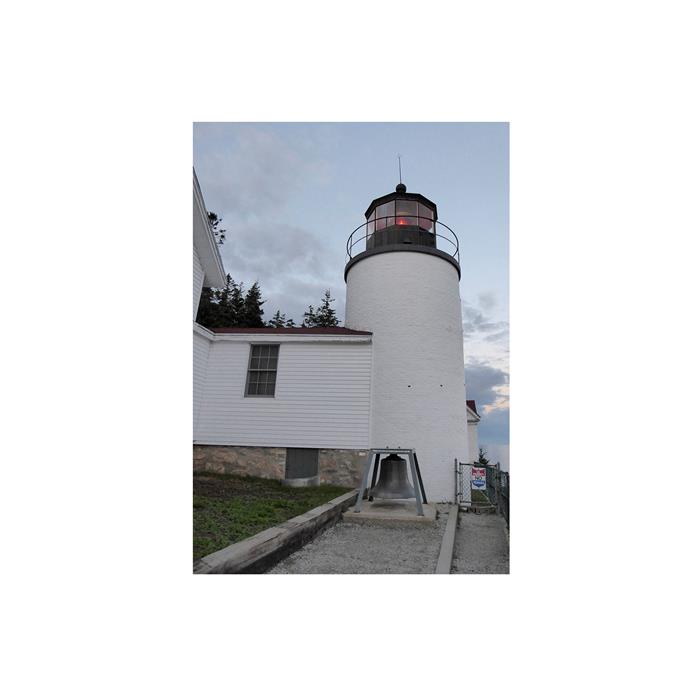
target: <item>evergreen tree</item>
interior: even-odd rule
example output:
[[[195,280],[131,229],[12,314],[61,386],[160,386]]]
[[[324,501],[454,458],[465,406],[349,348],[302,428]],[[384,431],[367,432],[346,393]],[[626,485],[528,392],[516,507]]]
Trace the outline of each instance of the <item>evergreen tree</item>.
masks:
[[[269,327],[278,328],[282,328],[286,326],[287,322],[285,314],[281,314],[279,308],[275,314],[270,321],[266,324]]]
[[[235,283],[230,274],[227,274],[225,287],[217,291],[216,297],[218,302],[217,327],[235,327],[243,325],[242,321],[244,316],[243,283]]]
[[[197,322],[208,328],[225,327],[234,327],[243,325],[242,321],[244,308],[243,283],[236,283],[231,276],[227,273],[225,286],[220,289],[203,288],[196,318]]]
[[[196,319],[197,323],[209,328],[217,326],[216,320],[218,316],[218,304],[215,299],[217,290],[207,287],[203,287],[200,298]]]
[[[243,316],[241,326],[253,328],[264,327],[262,306],[265,302],[262,298],[261,291],[257,280],[250,288],[245,295],[243,310]]]
[[[245,308],[245,300],[243,292],[244,288],[243,283],[233,284],[230,303],[231,313],[231,318],[234,327],[244,326]]]
[[[221,228],[220,227],[222,220],[216,213],[212,212],[208,212],[208,217],[209,223],[215,238],[218,244],[221,245],[225,242],[225,234],[226,230]]]
[[[479,450],[479,454],[478,458],[477,463],[481,465],[489,465],[489,461],[486,453],[482,447],[480,447]]]
[[[339,324],[335,311],[331,306],[331,302],[336,301],[331,296],[330,290],[328,288],[325,292],[321,305],[316,309],[315,316],[315,325],[319,327],[337,327]]]
[[[316,320],[316,312],[311,304],[308,309],[304,314],[304,320],[302,323],[302,327],[314,327],[317,325]]]
[[[287,328],[291,328],[296,327],[295,325],[295,321],[291,318],[286,321],[285,326]]]

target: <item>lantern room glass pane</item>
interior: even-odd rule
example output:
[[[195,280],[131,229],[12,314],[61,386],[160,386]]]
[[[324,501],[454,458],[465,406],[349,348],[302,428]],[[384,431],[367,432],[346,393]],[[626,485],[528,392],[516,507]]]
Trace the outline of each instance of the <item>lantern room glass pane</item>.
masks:
[[[396,223],[399,225],[408,225],[417,226],[418,203],[416,201],[406,200],[396,200]]]
[[[419,217],[418,224],[421,228],[433,233],[433,227],[434,211],[428,207],[420,203],[418,207],[418,211]]]
[[[376,230],[378,231],[390,226],[394,226],[394,206],[395,202],[393,200],[379,206],[375,209],[376,221]],[[388,217],[390,218],[383,218]]]

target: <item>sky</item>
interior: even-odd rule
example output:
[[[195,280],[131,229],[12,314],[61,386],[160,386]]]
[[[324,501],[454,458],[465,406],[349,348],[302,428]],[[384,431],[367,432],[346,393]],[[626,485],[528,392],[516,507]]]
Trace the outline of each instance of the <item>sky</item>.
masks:
[[[257,279],[263,291],[265,318],[270,318],[277,309],[300,324],[309,305],[318,306],[325,289],[330,289],[341,324],[344,318],[346,241],[351,232],[364,221],[364,212],[373,199],[394,191],[399,180],[397,154],[401,154],[402,179],[409,192],[419,192],[437,204],[438,218],[456,233],[460,241],[462,310],[467,397],[476,401],[481,418],[478,443],[485,448],[490,459],[508,467],[509,421],[509,313],[508,308],[509,140],[508,123],[194,123],[194,165],[208,210],[220,215],[227,239],[220,249],[226,271],[248,288]]]

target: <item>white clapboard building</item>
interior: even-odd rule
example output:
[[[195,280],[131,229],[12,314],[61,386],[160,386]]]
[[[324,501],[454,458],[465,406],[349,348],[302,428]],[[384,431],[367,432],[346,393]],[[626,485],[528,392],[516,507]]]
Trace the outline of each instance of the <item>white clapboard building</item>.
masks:
[[[371,448],[415,448],[429,501],[453,501],[455,496],[454,461],[475,461],[477,412],[465,402],[458,240],[453,232],[438,221],[436,205],[420,194],[408,193],[401,183],[396,191],[374,200],[365,213],[365,222],[350,236],[345,276],[347,288],[345,328],[241,328],[207,329],[194,322],[194,421],[194,470],[246,474],[285,480],[295,483],[329,483],[357,487]],[[203,286],[224,286],[224,271],[217,244],[208,223],[207,212],[195,175],[194,182],[194,319]]]

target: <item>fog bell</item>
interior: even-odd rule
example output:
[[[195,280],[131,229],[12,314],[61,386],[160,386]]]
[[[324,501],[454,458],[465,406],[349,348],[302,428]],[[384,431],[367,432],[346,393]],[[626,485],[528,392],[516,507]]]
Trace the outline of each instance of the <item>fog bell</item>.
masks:
[[[377,484],[371,489],[369,494],[371,498],[386,499],[407,499],[415,497],[415,492],[408,479],[407,466],[407,461],[395,454],[391,454],[380,461],[380,475]]]

